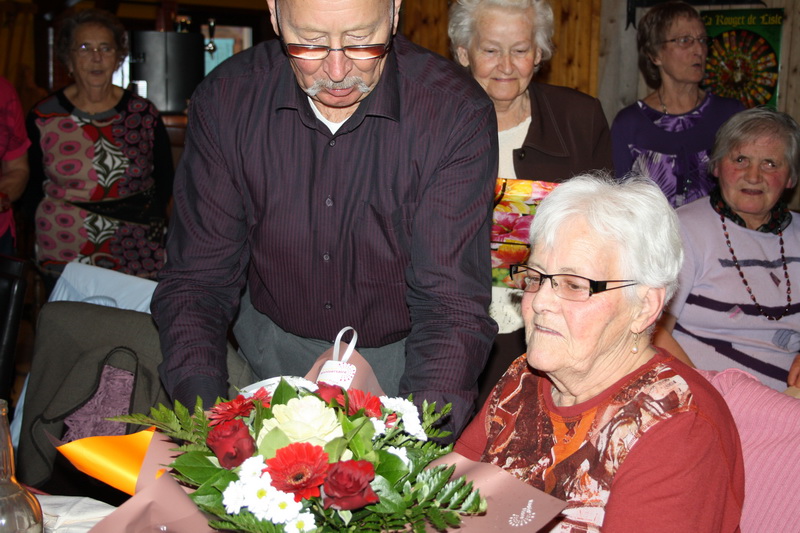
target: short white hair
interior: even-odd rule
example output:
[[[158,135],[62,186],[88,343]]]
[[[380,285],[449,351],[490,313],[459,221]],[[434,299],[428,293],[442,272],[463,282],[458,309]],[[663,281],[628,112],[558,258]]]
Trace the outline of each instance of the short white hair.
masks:
[[[575,219],[584,220],[598,236],[618,246],[622,279],[630,279],[649,287],[666,289],[666,301],[670,300],[676,289],[684,255],[677,216],[659,187],[649,178],[632,174],[619,181],[606,173],[596,172],[576,176],[561,184],[548,194],[538,207],[532,223],[530,235],[532,247],[539,243],[549,249],[556,243],[559,230]],[[636,290],[632,287],[626,294],[631,298]]]
[[[468,49],[475,34],[475,25],[478,11],[483,8],[492,6],[516,9],[523,11],[534,9],[533,41],[535,45],[541,52],[543,61],[547,61],[552,57],[553,51],[554,17],[552,8],[547,0],[454,0],[450,8],[449,15],[448,34],[454,56],[457,57],[457,51],[459,47]]]

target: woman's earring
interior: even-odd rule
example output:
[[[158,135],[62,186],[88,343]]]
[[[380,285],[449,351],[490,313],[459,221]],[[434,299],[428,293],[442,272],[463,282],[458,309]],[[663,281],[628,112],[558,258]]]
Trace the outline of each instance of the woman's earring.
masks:
[[[631,350],[631,353],[636,354],[639,352],[638,344],[639,340],[639,335],[641,335],[637,332],[633,332],[633,337],[634,345]]]

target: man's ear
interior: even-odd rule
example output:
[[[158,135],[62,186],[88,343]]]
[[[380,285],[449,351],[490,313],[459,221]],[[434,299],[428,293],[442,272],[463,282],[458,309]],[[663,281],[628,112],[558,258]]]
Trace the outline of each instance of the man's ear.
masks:
[[[279,29],[276,12],[276,0],[267,0],[268,7],[270,15],[270,20],[274,31],[276,35],[280,35]]]
[[[393,36],[397,31],[399,24],[399,17],[402,1],[403,0],[394,0],[394,16],[392,30]]]
[[[459,46],[456,51],[457,60],[461,66],[465,67],[469,67],[469,58],[467,50],[463,47]]]

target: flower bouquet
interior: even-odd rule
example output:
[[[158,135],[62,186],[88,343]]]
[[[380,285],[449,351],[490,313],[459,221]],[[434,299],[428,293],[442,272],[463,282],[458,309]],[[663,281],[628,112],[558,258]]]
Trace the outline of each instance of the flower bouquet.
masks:
[[[216,404],[206,413],[198,400],[193,413],[176,401],[173,410],[161,405],[148,414],[125,415],[114,419],[126,422],[153,426],[179,443],[180,454],[170,466],[175,479],[196,490],[189,495],[199,509],[214,517],[208,523],[216,529],[252,532],[337,531],[410,531],[443,530],[460,524],[462,515],[480,514],[486,511],[486,501],[465,477],[453,479],[454,466],[441,465],[429,467],[430,463],[451,451],[452,446],[441,446],[430,439],[447,435],[432,426],[451,409],[449,405],[437,412],[434,404],[423,403],[421,411],[409,400],[375,396],[367,392],[324,384],[293,385],[282,378],[271,393],[265,387]]]

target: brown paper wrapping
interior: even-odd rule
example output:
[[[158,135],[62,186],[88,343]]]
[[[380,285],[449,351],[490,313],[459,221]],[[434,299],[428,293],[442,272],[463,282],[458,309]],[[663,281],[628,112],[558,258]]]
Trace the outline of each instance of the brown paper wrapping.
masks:
[[[443,464],[456,466],[452,479],[456,479],[461,476],[466,476],[487,500],[487,512],[482,515],[472,515],[462,516],[462,523],[458,531],[470,533],[526,531],[531,532],[538,531],[544,527],[566,507],[566,503],[524,482],[496,465],[472,461],[454,451],[435,461],[430,466]]]

